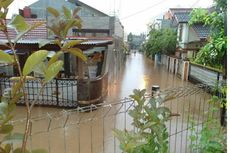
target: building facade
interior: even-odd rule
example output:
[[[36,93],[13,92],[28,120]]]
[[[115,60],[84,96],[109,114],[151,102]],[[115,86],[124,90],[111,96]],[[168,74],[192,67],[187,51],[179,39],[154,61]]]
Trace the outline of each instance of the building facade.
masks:
[[[68,37],[73,38],[78,38],[97,39],[104,38],[108,37],[113,39],[113,44],[108,46],[107,51],[108,49],[108,54],[106,55],[108,63],[107,62],[105,70],[111,71],[109,74],[109,79],[113,79],[115,72],[120,70],[125,58],[125,53],[123,50],[124,28],[120,21],[117,17],[108,15],[82,2],[77,0],[54,0],[56,1],[50,0],[39,0],[28,7],[31,9],[31,15],[41,19],[47,19],[49,25],[49,19],[50,15],[45,9],[50,6],[58,10],[62,10],[62,5],[72,10],[77,7],[81,9],[78,14],[82,21],[82,28],[80,29],[72,28],[68,33]],[[92,50],[87,51],[90,53],[96,52],[100,52],[104,50],[103,48],[95,48]],[[47,38],[52,38],[53,36],[49,34]]]

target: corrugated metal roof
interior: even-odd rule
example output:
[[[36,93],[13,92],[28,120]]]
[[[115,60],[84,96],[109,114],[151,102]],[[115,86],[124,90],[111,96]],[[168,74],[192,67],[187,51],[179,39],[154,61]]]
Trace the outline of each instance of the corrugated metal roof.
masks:
[[[192,25],[192,27],[196,33],[199,38],[202,39],[207,38],[210,34],[210,28],[211,27],[200,24],[196,24]]]
[[[106,44],[104,45],[108,44],[112,44],[114,42],[111,40],[86,40],[79,45],[101,45]],[[36,39],[32,40],[20,40],[16,43],[21,44],[40,44],[38,43],[42,40]],[[0,38],[0,44],[6,44],[8,41],[6,39],[2,39],[2,41]]]

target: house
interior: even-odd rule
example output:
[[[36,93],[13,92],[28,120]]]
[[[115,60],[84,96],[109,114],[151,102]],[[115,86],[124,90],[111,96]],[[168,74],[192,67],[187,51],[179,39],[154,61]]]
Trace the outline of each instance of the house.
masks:
[[[209,27],[202,24],[197,24],[189,25],[190,15],[192,8],[170,8],[168,14],[168,18],[172,20],[172,26],[177,26],[177,42],[178,40],[177,49],[177,56],[179,56],[183,59],[190,58],[192,58],[196,56],[196,54],[202,46],[204,46],[207,41],[210,31]]]
[[[205,45],[207,41],[210,31],[209,27],[202,24],[197,24],[189,25],[190,15],[190,14],[193,9],[194,8],[170,8],[169,11],[168,11],[164,14],[163,19],[160,19],[160,27],[163,28],[171,28],[176,30],[177,32],[177,45],[176,56],[183,59],[192,58],[194,58],[201,47]]]
[[[67,53],[63,56],[64,64],[63,77],[77,80],[77,100],[79,104],[89,104],[101,102],[105,96],[108,90],[108,80],[110,80],[113,75],[114,67],[119,68],[122,63],[124,53],[121,48],[123,44],[123,34],[124,28],[116,17],[111,17],[83,3],[76,3],[63,0],[51,1],[53,0],[39,0],[30,6],[26,7],[18,12],[26,18],[26,22],[31,23],[38,21],[44,21],[47,23],[41,27],[35,29],[18,41],[16,45],[17,54],[19,58],[21,66],[23,66],[28,56],[34,51],[39,50],[39,39],[53,39],[55,38],[48,30],[45,25],[50,23],[49,15],[46,11],[46,7],[51,6],[57,9],[62,9],[63,5],[69,8],[81,7],[79,14],[83,21],[82,31],[75,29],[71,29],[68,33],[67,39],[79,39],[88,40],[76,46],[82,50],[87,55],[97,52],[103,54],[103,61],[98,64],[96,75],[95,75],[89,71],[89,65],[84,63],[74,56]],[[4,50],[9,49],[3,44],[8,42],[7,41],[3,33],[0,32],[0,49]],[[59,48],[54,44],[48,44],[40,49],[46,49],[52,51],[57,51]],[[15,39],[16,33],[14,29],[9,29],[10,37]]]
[[[109,79],[113,81],[113,74],[120,70],[124,62],[125,53],[123,48],[124,34],[124,28],[120,21],[117,17],[108,15],[82,2],[78,0],[38,0],[38,1],[28,6],[31,10],[26,12],[31,12],[31,16],[34,16],[39,19],[48,19],[48,25],[49,23],[49,14],[46,9],[49,5],[50,6],[57,9],[57,10],[61,10],[63,5],[70,9],[73,9],[77,7],[81,9],[78,14],[82,21],[82,27],[80,30],[75,28],[71,29],[68,33],[68,37],[72,39],[73,38],[102,39],[113,38],[113,44],[108,46],[108,56],[107,54],[108,61],[107,65],[109,65]],[[95,48],[88,51],[88,53],[100,52],[106,48]],[[48,35],[48,38],[53,37],[52,35]]]

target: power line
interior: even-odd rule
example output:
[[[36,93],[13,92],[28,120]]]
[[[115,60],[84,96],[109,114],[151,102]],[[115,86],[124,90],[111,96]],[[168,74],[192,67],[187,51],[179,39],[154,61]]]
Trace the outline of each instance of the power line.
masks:
[[[200,0],[196,0],[190,7],[192,8],[197,4],[201,1]]]
[[[163,0],[165,1],[160,1],[160,2],[146,8],[141,10],[129,15],[122,18],[120,19],[122,20],[132,17],[147,11],[163,3],[167,1],[168,0]]]

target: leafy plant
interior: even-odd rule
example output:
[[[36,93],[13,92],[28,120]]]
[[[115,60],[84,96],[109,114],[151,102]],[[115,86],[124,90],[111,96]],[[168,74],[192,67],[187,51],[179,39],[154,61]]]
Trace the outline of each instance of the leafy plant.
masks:
[[[158,30],[154,28],[152,28],[148,35],[148,38],[144,45],[144,47],[146,51],[147,56],[148,56],[159,53],[166,54],[171,54],[175,53],[176,49],[176,45],[177,39],[176,33],[174,30],[170,29],[162,29]]]
[[[211,35],[212,36],[208,39],[208,43],[199,51],[197,56],[195,60],[196,63],[214,67],[217,68],[222,68],[224,64],[224,59],[227,54],[226,55],[227,47],[227,37],[225,31],[225,25],[227,25],[223,22],[226,20],[226,15],[227,1],[225,0],[216,0],[216,10],[211,13],[208,13],[208,11],[203,9],[193,9],[193,10],[190,15],[191,17],[189,24],[203,23],[205,25],[210,27]]]
[[[6,16],[8,12],[8,7],[14,0],[0,0],[0,31],[4,33],[8,41],[5,45],[13,51],[13,56],[8,55],[8,54],[1,50],[0,51],[0,63],[14,64],[18,67],[19,76],[10,78],[13,82],[13,86],[9,90],[5,90],[3,95],[1,95],[0,100],[0,133],[2,140],[0,140],[0,152],[3,153],[31,153],[26,148],[27,144],[28,137],[31,130],[31,118],[32,110],[40,94],[42,94],[44,88],[47,82],[53,79],[61,69],[63,65],[63,61],[59,60],[60,56],[65,53],[70,53],[80,58],[84,61],[86,61],[86,58],[80,49],[75,47],[75,46],[83,41],[76,40],[68,41],[67,42],[66,37],[69,29],[74,26],[81,28],[81,23],[79,18],[77,15],[78,9],[73,10],[73,14],[68,8],[63,7],[63,15],[54,8],[48,8],[48,12],[50,12],[53,16],[53,21],[48,27],[56,36],[57,39],[52,41],[41,41],[40,48],[48,43],[54,43],[60,47],[60,51],[53,56],[48,63],[43,62],[47,58],[48,52],[47,50],[39,50],[30,55],[26,61],[24,67],[21,67],[15,50],[18,39],[19,40],[27,33],[41,25],[45,22],[39,22],[32,25],[29,25],[22,16],[16,15],[7,25],[6,20]],[[26,105],[27,117],[25,128],[25,132],[22,134],[17,133],[13,133],[14,126],[10,124],[10,120],[12,120],[13,116],[13,112],[16,106],[16,103],[23,97]],[[41,83],[41,87],[38,94],[36,99],[30,103],[28,99],[27,92],[25,86],[27,80],[36,79],[35,77],[31,76],[32,72],[36,72],[35,71],[40,73],[43,77]],[[10,39],[8,31],[8,28],[14,28],[17,33],[17,37],[13,40]],[[33,153],[45,153],[46,151],[42,149],[38,149],[30,151]],[[13,144],[18,143],[22,144],[20,148],[13,149]]]
[[[191,146],[192,151],[196,151],[204,153],[223,153],[227,152],[226,131],[226,129],[220,125],[219,121],[217,119],[213,119],[212,115],[211,114],[213,113],[208,112],[208,117],[207,121],[203,123],[203,126],[201,131],[197,132],[197,128],[194,121],[191,122],[191,129],[190,129],[192,134],[191,134],[189,140],[190,138],[191,143],[190,148]],[[219,107],[216,107],[214,103],[210,105],[212,106],[211,107],[210,110],[215,112]]]
[[[166,107],[160,106],[165,99],[159,96],[153,97],[148,101],[146,100],[145,95],[146,90],[136,90],[136,88],[133,92],[134,94],[130,96],[134,100],[136,104],[133,109],[129,111],[129,114],[133,119],[132,125],[138,130],[134,131],[129,131],[125,130],[125,131],[114,129],[114,134],[120,142],[120,147],[123,152],[128,153],[168,153],[168,134],[165,122],[169,120],[171,114],[170,110]]]

